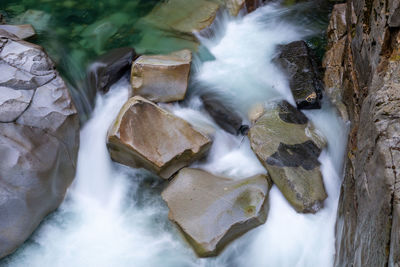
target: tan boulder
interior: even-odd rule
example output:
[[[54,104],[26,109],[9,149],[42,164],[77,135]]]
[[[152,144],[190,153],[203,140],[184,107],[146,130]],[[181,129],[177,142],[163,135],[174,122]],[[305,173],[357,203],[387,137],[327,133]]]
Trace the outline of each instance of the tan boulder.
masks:
[[[192,56],[190,50],[182,50],[166,55],[147,55],[141,56],[132,64],[131,79],[131,83],[133,91],[133,95],[139,95],[156,102],[169,102],[183,100],[185,97],[187,90]]]
[[[109,130],[107,140],[107,145],[113,160],[122,164],[137,168],[141,167],[154,172],[166,179],[170,177],[180,169],[188,165],[205,154],[211,144],[211,140],[201,133],[193,129],[190,124],[161,108],[155,104],[139,96],[137,96],[128,100],[122,108],[119,114]]]
[[[287,102],[283,101],[276,105],[267,109],[265,113],[261,116],[251,128],[249,132],[249,136],[252,148],[261,162],[268,171],[273,181],[296,211],[306,213],[310,212],[315,214],[322,206],[323,202],[327,196],[323,182],[318,159],[322,149],[325,145],[325,141],[315,130],[313,126],[302,113]]]
[[[223,177],[216,176],[201,170],[195,169],[183,168],[176,176],[168,186],[162,193],[162,197],[167,203],[170,210],[169,219],[176,223],[189,243],[200,257],[216,256],[227,244],[253,228],[263,224],[266,220],[268,209],[268,194],[272,183],[268,177],[264,175],[258,175],[240,180],[235,180]]]

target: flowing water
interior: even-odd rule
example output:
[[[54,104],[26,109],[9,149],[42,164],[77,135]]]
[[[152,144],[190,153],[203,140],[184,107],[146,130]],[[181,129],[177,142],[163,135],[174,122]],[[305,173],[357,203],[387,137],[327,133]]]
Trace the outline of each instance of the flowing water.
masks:
[[[334,229],[342,172],[342,162],[348,126],[337,116],[334,108],[325,99],[321,110],[304,111],[328,141],[328,146],[320,156],[321,168],[326,189],[329,196],[325,201],[323,209],[314,215],[297,214],[274,185],[269,196],[270,206],[267,222],[244,235],[231,244],[216,258],[198,259],[174,226],[168,220],[168,209],[159,194],[167,183],[145,171],[128,168],[111,161],[105,145],[106,132],[128,95],[129,83],[124,77],[104,96],[98,96],[95,109],[81,131],[81,143],[75,180],[59,210],[48,217],[31,238],[15,253],[0,263],[6,266],[31,266],[35,267],[80,266],[88,267],[111,266],[243,266],[287,267],[300,266],[332,266],[334,250]],[[192,165],[217,174],[224,175],[239,179],[265,171],[250,148],[248,139],[231,135],[221,130],[203,110],[198,95],[202,90],[211,90],[219,93],[224,101],[228,101],[245,117],[251,106],[257,103],[283,99],[294,103],[286,80],[271,62],[276,45],[310,37],[315,29],[286,18],[291,10],[272,5],[268,5],[244,17],[232,18],[222,14],[209,31],[198,35],[203,47],[209,51],[214,60],[202,62],[197,58],[194,65],[190,93],[183,103],[165,106],[178,116],[187,120],[200,130],[214,134],[214,142],[207,159]]]

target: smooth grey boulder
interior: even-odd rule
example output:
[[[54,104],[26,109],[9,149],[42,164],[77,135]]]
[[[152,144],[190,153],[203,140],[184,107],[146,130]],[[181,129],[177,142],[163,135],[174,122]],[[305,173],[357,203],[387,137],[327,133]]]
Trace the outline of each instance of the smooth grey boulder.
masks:
[[[77,155],[79,144],[79,119],[65,83],[56,71],[53,63],[41,47],[21,40],[16,36],[0,29],[0,219],[0,258],[11,253],[29,237],[46,215],[55,210],[63,200],[65,194],[75,175]]]
[[[21,39],[26,39],[31,37],[35,35],[36,33],[32,25],[28,24],[25,24],[21,25],[0,25],[0,29],[4,30],[16,36]]]
[[[159,175],[164,179],[168,179],[179,170],[205,155],[211,145],[211,140],[205,135],[197,131],[186,121],[159,107],[155,104],[140,96],[136,96],[131,98],[125,103],[117,117],[110,127],[107,138],[107,145],[112,159],[122,164],[136,168],[142,167]]]
[[[318,158],[323,148],[326,144],[325,140],[314,128],[305,115],[287,102],[283,101],[266,109],[265,113],[260,117],[250,129],[249,136],[251,146],[260,161],[267,170],[272,180],[297,212],[310,213],[314,213],[321,209],[327,196],[323,182]]]
[[[317,109],[321,107],[320,101],[322,97],[323,86],[316,61],[314,59],[308,46],[304,41],[297,41],[284,45],[278,45],[278,55],[274,60],[288,77],[289,81],[289,85],[298,108],[303,109]]]
[[[169,219],[177,224],[186,239],[200,257],[206,257],[215,256],[222,251],[225,246],[235,239],[252,229],[262,224],[266,221],[269,205],[268,200],[268,196],[272,183],[267,175],[258,175],[243,179],[237,180],[213,175],[204,171],[198,169],[184,168],[178,173],[162,193],[162,197],[166,202],[169,208]]]

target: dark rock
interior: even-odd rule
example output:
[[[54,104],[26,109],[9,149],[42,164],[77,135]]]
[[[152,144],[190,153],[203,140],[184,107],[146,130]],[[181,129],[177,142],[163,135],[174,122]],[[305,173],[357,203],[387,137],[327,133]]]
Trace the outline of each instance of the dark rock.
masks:
[[[89,92],[88,92],[90,101],[93,103],[95,96],[97,92],[105,93],[109,90],[110,86],[120,79],[123,75],[129,71],[131,66],[132,62],[136,56],[135,49],[127,47],[120,48],[114,49],[105,54],[101,56],[94,62],[89,66],[87,76],[87,80]]]
[[[8,32],[0,29],[0,219],[0,258],[11,253],[29,237],[45,216],[57,208],[62,201],[66,191],[75,176],[76,162],[79,143],[79,119],[65,83],[56,71],[52,62],[41,47],[21,40]]]
[[[287,75],[289,79],[289,85],[295,100],[298,108],[303,109],[315,109],[321,107],[320,101],[322,97],[323,86],[316,61],[307,44],[303,41],[297,41],[284,45],[278,46],[278,55],[274,60],[283,70]]]
[[[272,183],[267,175],[260,175],[238,180],[213,175],[204,171],[196,169],[183,168],[176,176],[162,193],[162,197],[167,203],[170,210],[169,215],[169,219],[177,224],[185,237],[189,243],[200,257],[216,256],[228,244],[235,239],[252,229],[262,224],[266,221],[269,205],[268,200],[268,196]]]
[[[203,103],[205,109],[219,126],[226,131],[230,133],[235,135],[240,134],[247,133],[249,127],[246,125],[242,125],[242,119],[240,115],[231,107],[219,99],[218,95],[211,93],[207,93],[200,96]]]
[[[260,161],[268,171],[271,178],[292,206],[299,212],[308,212],[315,213],[321,208],[323,202],[327,196],[325,190],[319,166],[320,166],[318,159],[322,149],[326,145],[324,139],[315,131],[313,126],[302,113],[288,103],[284,101],[267,109],[263,115],[258,119],[249,131],[249,135],[251,146]]]

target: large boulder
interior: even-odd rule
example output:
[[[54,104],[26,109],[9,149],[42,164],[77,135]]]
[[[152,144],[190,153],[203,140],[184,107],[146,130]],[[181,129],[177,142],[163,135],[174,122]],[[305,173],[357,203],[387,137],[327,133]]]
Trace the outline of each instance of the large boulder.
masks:
[[[169,178],[180,169],[188,165],[203,156],[209,148],[211,144],[211,140],[201,133],[195,130],[185,121],[168,112],[149,101],[139,96],[130,99],[125,103],[116,119],[111,126],[108,133],[107,143],[112,159],[117,162],[136,168],[141,167],[145,168],[158,174],[165,179]]]
[[[310,212],[315,213],[322,207],[323,203],[327,196],[320,171],[318,158],[322,149],[325,145],[325,140],[315,131],[313,126],[303,114],[287,102],[283,101],[276,105],[267,109],[251,128],[249,132],[249,136],[252,148],[261,162],[268,171],[273,181],[296,211],[306,213]]]
[[[216,256],[227,244],[253,228],[263,224],[266,220],[268,209],[268,194],[272,183],[268,177],[264,175],[258,175],[244,179],[236,180],[213,175],[204,171],[196,169],[183,168],[176,176],[168,186],[162,193],[162,197],[166,202],[170,210],[169,215],[170,220],[176,223],[189,243],[200,257]]]
[[[65,83],[55,69],[54,65],[41,47],[22,41],[17,36],[0,29],[0,219],[0,258],[11,253],[29,237],[45,216],[57,208],[62,201],[68,187],[71,183],[75,175],[77,155],[79,143],[79,119]]]
[[[89,66],[87,76],[87,81],[89,98],[92,104],[93,104],[94,99],[97,92],[105,93],[109,90],[110,86],[119,80],[125,73],[129,71],[133,60],[136,56],[135,49],[128,47],[114,49],[104,54],[98,58]]]
[[[321,80],[317,63],[308,46],[304,41],[297,41],[284,45],[278,46],[278,54],[274,61],[280,66],[289,79],[289,85],[298,108],[303,109],[313,109],[321,107],[320,101],[322,97],[323,85]]]
[[[235,135],[242,134],[247,134],[249,127],[242,124],[243,120],[239,113],[236,112],[234,108],[231,107],[222,101],[221,97],[217,94],[209,93],[205,93],[200,96],[203,103],[205,109],[214,120],[221,128],[230,133]]]
[[[192,55],[189,50],[182,50],[166,55],[144,55],[139,57],[132,65],[131,78],[131,83],[133,91],[133,95],[139,95],[156,102],[170,102],[182,100],[184,99],[187,91]]]

